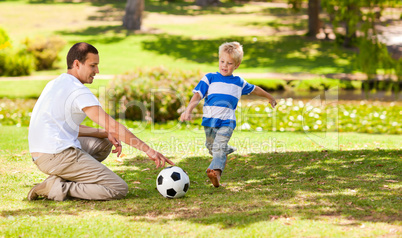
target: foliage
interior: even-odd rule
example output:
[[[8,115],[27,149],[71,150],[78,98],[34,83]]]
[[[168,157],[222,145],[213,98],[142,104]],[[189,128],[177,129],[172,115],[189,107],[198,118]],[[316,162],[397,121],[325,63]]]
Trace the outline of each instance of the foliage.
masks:
[[[16,52],[15,50],[11,49],[2,49],[4,50],[0,50],[0,76],[15,76],[30,75],[33,69],[33,62],[32,58],[23,51]]]
[[[48,38],[39,36],[33,39],[26,38],[24,42],[27,48],[27,51],[34,56],[35,62],[36,70],[45,70],[52,69],[55,62],[60,61],[59,55],[60,51],[65,47],[66,41],[59,36],[52,36]]]
[[[32,70],[32,61],[31,57],[27,56],[23,50],[19,51],[13,49],[8,35],[4,29],[0,28],[0,76],[12,76],[29,75]]]
[[[271,131],[284,132],[288,131],[317,132],[337,131],[342,132],[381,133],[390,134],[402,134],[401,123],[399,119],[402,112],[402,104],[394,102],[378,102],[360,101],[356,102],[348,101],[322,102],[318,99],[309,101],[295,100],[290,98],[279,100],[275,111],[266,102],[256,101],[242,101],[237,110],[237,124],[239,130],[248,131]],[[20,99],[13,100],[9,99],[0,99],[0,125],[7,125],[28,126],[31,112],[35,103],[33,99],[24,100]],[[162,124],[152,124],[145,122],[128,120],[124,113],[118,111],[115,117],[130,128],[148,128],[151,124],[154,128],[162,130],[168,130],[172,128],[183,128],[178,123],[179,114],[172,107],[156,102],[162,98],[155,92],[155,108],[167,107],[163,110],[174,110],[175,117],[171,116],[168,122],[167,119],[159,119],[163,116],[162,112],[158,114],[158,119],[167,123]],[[200,118],[195,117],[194,122],[187,124],[192,128],[200,128]],[[149,101],[141,101],[148,110],[151,108]],[[89,126],[97,126],[88,119],[84,123]],[[114,97],[105,104],[112,104],[117,102]],[[172,97],[168,100],[175,102],[176,98]],[[137,95],[135,100],[144,100]],[[170,97],[164,92],[165,99]],[[123,100],[128,100],[128,98],[119,97]],[[143,95],[143,97],[151,97],[148,95]],[[126,114],[132,113],[132,111],[126,112]]]
[[[0,50],[2,50],[6,48],[11,47],[11,45],[10,40],[8,35],[4,29],[0,28]]]
[[[161,67],[157,68],[143,69],[137,69],[137,70],[118,77],[111,81],[108,92],[109,102],[114,102],[114,109],[111,113],[130,120],[151,120],[155,122],[160,122],[177,119],[189,99],[192,95],[192,91],[197,83],[203,76],[200,71],[179,71],[181,70],[170,71]]]
[[[29,124],[31,113],[36,101],[32,99],[28,100],[22,99],[0,99],[0,126],[10,125],[14,125],[18,127],[23,126],[28,126]]]
[[[297,101],[290,98],[279,100],[276,110],[272,110],[267,103],[251,103],[244,105],[238,109],[237,116],[241,120],[239,125],[242,130],[263,131],[294,131],[317,132],[337,131],[342,132],[384,133],[397,134],[402,134],[402,129],[399,118],[402,111],[402,106],[394,102],[386,103],[362,101],[359,103],[346,103],[342,101],[322,101],[318,98],[307,102],[299,100]]]

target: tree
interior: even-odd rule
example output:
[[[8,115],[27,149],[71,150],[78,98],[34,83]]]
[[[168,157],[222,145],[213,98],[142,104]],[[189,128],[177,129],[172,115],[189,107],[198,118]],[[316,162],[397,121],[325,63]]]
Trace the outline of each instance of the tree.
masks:
[[[315,37],[319,32],[319,30],[322,24],[320,18],[319,20],[320,6],[320,0],[308,0],[308,30],[307,35]],[[302,8],[302,4],[303,0],[288,0],[288,3],[292,6],[293,10],[298,11]]]
[[[125,15],[123,18],[123,25],[126,29],[133,30],[137,30],[141,29],[143,10],[144,12],[144,0],[127,0],[125,11]]]
[[[320,8],[320,0],[309,0],[308,5],[308,31],[307,35],[312,36],[316,36],[319,32],[319,30],[322,24],[319,18]]]

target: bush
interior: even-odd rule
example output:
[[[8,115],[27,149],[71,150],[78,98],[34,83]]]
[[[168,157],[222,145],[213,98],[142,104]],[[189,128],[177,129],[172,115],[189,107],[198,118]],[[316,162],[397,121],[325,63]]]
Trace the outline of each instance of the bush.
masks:
[[[34,40],[27,38],[24,42],[27,48],[27,51],[34,56],[35,62],[36,70],[43,70],[52,69],[55,62],[61,59],[59,57],[59,52],[63,49],[66,44],[65,40],[58,36],[52,36],[48,38],[40,37],[36,37]]]
[[[161,67],[148,69],[138,69],[134,72],[119,76],[110,82],[108,86],[108,100],[114,104],[111,114],[121,119],[138,120],[144,120],[158,122],[165,122],[169,120],[177,120],[193,94],[192,91],[203,75],[200,71],[170,71]],[[193,112],[197,113],[197,109]]]
[[[352,90],[357,89],[361,89],[361,85],[363,84],[359,81],[355,81],[343,80],[336,79],[320,78],[317,78],[313,79],[293,81],[289,82],[289,86],[295,89],[300,90],[318,91],[327,90],[334,87],[338,87],[341,89]]]
[[[4,50],[0,50],[0,76],[15,76],[30,75],[32,71],[33,67],[33,60],[31,56],[26,54],[25,55],[23,51],[17,52],[16,52],[10,49],[2,49]]]
[[[4,29],[0,28],[0,50],[11,47],[11,45],[9,37],[5,31]]]
[[[286,81],[282,79],[247,79],[248,82],[252,84],[256,85],[262,88],[267,91],[272,91],[285,90],[286,88]]]

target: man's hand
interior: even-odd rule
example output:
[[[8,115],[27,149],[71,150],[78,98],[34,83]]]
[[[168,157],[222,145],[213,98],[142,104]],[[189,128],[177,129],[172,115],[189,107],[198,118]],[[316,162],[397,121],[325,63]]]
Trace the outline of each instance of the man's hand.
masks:
[[[115,149],[111,151],[113,152],[111,153],[117,153],[117,157],[119,157],[121,155],[122,151],[122,146],[119,140],[118,140],[109,133],[108,136],[109,141],[115,146]]]
[[[174,165],[176,165],[162,154],[152,149],[150,149],[147,153],[148,157],[155,162],[157,168],[162,167],[164,167],[166,162],[173,166]]]

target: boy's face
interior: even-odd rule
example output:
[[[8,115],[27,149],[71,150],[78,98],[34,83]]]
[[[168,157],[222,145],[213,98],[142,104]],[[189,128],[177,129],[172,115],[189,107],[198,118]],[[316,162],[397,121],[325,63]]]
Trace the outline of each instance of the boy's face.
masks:
[[[219,71],[221,75],[225,76],[229,76],[233,74],[234,70],[238,68],[239,66],[240,65],[236,65],[234,59],[227,53],[223,53],[220,55],[219,62]]]

